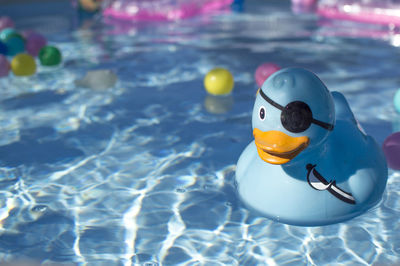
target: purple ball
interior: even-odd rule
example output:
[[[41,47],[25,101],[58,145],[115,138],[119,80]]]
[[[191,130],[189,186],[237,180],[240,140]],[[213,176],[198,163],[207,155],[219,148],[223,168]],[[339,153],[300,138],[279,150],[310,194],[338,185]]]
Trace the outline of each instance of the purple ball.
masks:
[[[25,36],[26,44],[25,48],[28,53],[33,56],[37,56],[39,52],[47,43],[47,41],[44,36],[38,33],[31,31],[23,33],[24,38]]]
[[[386,138],[383,144],[383,151],[384,153],[389,167],[396,170],[400,170],[400,132],[395,132]]]
[[[0,56],[0,77],[8,76],[10,69],[10,64],[5,56],[1,55]]]
[[[0,31],[1,31],[6,28],[14,28],[14,22],[11,20],[12,19],[6,16],[1,16],[0,19]]]

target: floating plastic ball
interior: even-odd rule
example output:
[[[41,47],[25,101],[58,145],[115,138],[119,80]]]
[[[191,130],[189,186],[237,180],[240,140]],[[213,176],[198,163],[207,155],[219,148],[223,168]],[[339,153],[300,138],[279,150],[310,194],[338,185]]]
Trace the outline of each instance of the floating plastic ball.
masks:
[[[22,53],[25,49],[25,41],[23,37],[13,29],[11,28],[5,28],[7,29],[3,29],[0,33],[0,41],[1,41],[6,45],[7,49],[7,55],[12,56],[17,55],[15,54]]]
[[[15,29],[11,28],[5,28],[0,31],[0,40],[4,41],[11,37],[15,35],[18,35],[18,33]]]
[[[1,40],[0,43],[0,54],[6,55],[8,50],[6,44],[4,44]]]
[[[384,153],[389,167],[396,170],[400,170],[400,132],[397,132],[392,134],[386,138],[383,144],[383,151]]]
[[[400,88],[395,94],[393,102],[394,104],[394,108],[395,106],[396,111],[400,113]]]
[[[26,42],[25,48],[27,52],[33,56],[38,56],[40,50],[45,46],[46,46],[47,42],[46,38],[42,35],[38,33],[31,31],[30,31],[23,34],[25,38]]]
[[[12,59],[11,64],[11,68],[14,75],[19,76],[29,76],[35,74],[36,70],[36,63],[34,58],[30,55],[25,53],[22,53],[17,55]]]
[[[1,18],[0,16],[0,31],[6,28],[14,28],[14,22],[11,20],[12,19],[6,16],[2,16]]]
[[[25,51],[25,42],[23,38],[19,35],[14,35],[6,40],[5,43],[7,47],[7,55],[9,56],[13,56],[17,54],[21,53]]]
[[[101,2],[103,1],[93,0],[79,0],[78,3],[80,8],[84,10],[84,11],[91,12],[95,12],[99,11],[101,7]]]
[[[62,59],[62,57],[61,53],[58,48],[57,48],[53,46],[45,46],[40,50],[39,54],[39,58],[40,62],[43,66],[55,66],[61,63]]]
[[[243,12],[244,10],[244,0],[234,0],[231,5],[231,9],[236,12]]]
[[[8,76],[10,69],[10,64],[5,56],[1,55],[0,56],[0,77]]]
[[[255,79],[258,86],[261,87],[265,80],[271,75],[277,71],[281,69],[280,68],[278,65],[271,63],[264,63],[257,67],[255,74]]]
[[[234,86],[234,80],[232,74],[227,70],[223,68],[215,68],[208,72],[204,79],[204,85],[206,89],[207,92],[213,95],[223,95],[231,93],[232,90]]]

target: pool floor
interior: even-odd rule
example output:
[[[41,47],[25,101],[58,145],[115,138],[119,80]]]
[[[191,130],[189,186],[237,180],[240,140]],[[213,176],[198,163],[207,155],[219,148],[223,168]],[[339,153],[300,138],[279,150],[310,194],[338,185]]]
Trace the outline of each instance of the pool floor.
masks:
[[[54,68],[40,67],[34,76],[22,78],[11,75],[0,80],[0,261],[11,263],[18,261],[48,265],[356,265],[400,265],[400,171],[390,170],[388,182],[382,201],[367,213],[346,222],[322,227],[296,227],[274,222],[249,211],[238,199],[234,182],[236,163],[243,149],[252,141],[251,114],[257,88],[254,77],[256,67],[265,62],[272,62],[284,67],[304,67],[316,73],[330,90],[340,91],[346,96],[355,115],[365,130],[381,144],[388,135],[400,129],[400,115],[395,112],[392,99],[400,83],[400,51],[396,43],[397,35],[384,27],[337,21],[327,21],[312,14],[293,14],[289,1],[264,1],[248,0],[242,13],[228,11],[199,16],[182,21],[162,23],[148,22],[126,23],[96,18],[82,20],[68,13],[70,21],[61,16],[24,17],[13,14],[18,29],[32,28],[46,35],[50,43],[60,48],[63,54],[62,66]],[[235,77],[235,88],[230,96],[213,98],[204,91],[203,78],[208,71],[217,66],[229,69]],[[94,89],[77,86],[75,82],[91,70],[109,69],[119,77],[117,83],[110,89]]]

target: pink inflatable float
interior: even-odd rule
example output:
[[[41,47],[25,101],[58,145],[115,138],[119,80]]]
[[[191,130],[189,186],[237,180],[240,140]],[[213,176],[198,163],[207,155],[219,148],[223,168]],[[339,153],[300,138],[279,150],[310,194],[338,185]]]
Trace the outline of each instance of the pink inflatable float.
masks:
[[[304,6],[317,5],[316,10],[318,14],[324,17],[335,19],[349,20],[368,23],[400,26],[400,2],[397,0],[318,0],[292,0],[292,4],[295,6]]]
[[[106,2],[103,11],[103,16],[127,20],[145,20],[160,21],[181,19],[208,12],[221,9],[232,4],[233,0],[145,0],[147,1],[139,0],[115,0]]]

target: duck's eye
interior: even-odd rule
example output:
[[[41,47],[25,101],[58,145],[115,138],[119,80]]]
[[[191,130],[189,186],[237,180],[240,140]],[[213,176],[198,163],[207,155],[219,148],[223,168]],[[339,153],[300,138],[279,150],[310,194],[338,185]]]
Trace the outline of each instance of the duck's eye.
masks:
[[[265,118],[266,113],[265,108],[264,106],[261,106],[259,110],[259,117],[261,121],[262,119],[262,122]]]

